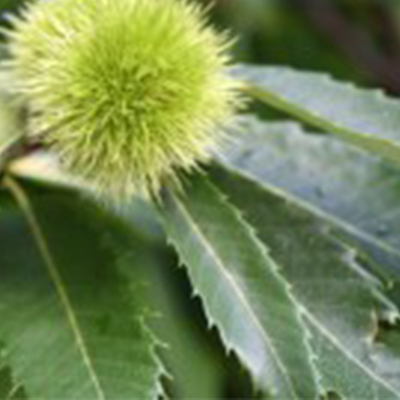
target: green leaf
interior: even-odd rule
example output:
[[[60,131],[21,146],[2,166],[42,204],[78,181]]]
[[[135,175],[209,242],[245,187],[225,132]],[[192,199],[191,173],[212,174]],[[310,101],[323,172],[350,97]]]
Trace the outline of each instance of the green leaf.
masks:
[[[142,321],[142,305],[138,294],[131,289],[117,269],[119,256],[110,243],[114,227],[110,226],[100,211],[70,192],[45,188],[39,189],[6,177],[6,186],[17,200],[20,211],[5,193],[1,196],[0,223],[0,261],[2,276],[0,284],[0,338],[5,344],[4,357],[7,365],[11,366],[15,379],[23,384],[29,397],[44,399],[97,399],[156,398],[159,391],[160,366],[154,355],[154,342]]]
[[[400,206],[400,175],[397,169],[387,165],[379,159],[345,144],[335,141],[324,135],[307,134],[296,123],[266,123],[251,117],[244,117],[242,121],[240,131],[231,133],[235,138],[232,145],[225,147],[224,162],[242,170],[259,180],[284,191],[287,196],[328,220],[345,235],[352,245],[358,246],[379,264],[386,267],[387,271],[393,271],[393,279],[400,279]]]
[[[399,133],[400,119],[400,101],[383,96],[381,91],[359,89],[348,83],[336,82],[324,74],[296,71],[288,68],[244,66],[236,69],[236,74],[249,83],[248,89],[249,94],[274,107],[337,136],[354,145],[380,156],[400,167],[400,137]]]
[[[217,326],[228,350],[234,350],[251,373],[257,387],[270,392],[278,398],[317,398],[317,386],[304,327],[300,319],[299,312],[287,285],[278,272],[278,268],[252,230],[237,212],[205,178],[199,175],[193,175],[188,181],[183,194],[178,194],[171,191],[166,192],[160,209],[170,241],[175,245],[182,260],[186,266],[196,293],[201,296],[210,324]]]
[[[271,254],[283,268],[282,273],[291,285],[313,338],[311,342],[316,356],[316,363],[323,378],[323,384],[326,390],[332,390],[349,399],[396,399],[400,397],[400,371],[383,352],[382,347],[393,357],[393,349],[387,348],[387,343],[376,336],[380,328],[377,318],[382,318],[387,325],[393,326],[395,320],[399,315],[397,309],[385,295],[389,282],[379,279],[370,272],[367,262],[357,250],[342,242],[335,232],[330,221],[315,214],[309,209],[266,182],[262,185],[236,172],[214,166],[209,172],[212,180],[244,214],[247,219],[257,230],[259,237],[271,250]],[[374,358],[380,358],[381,366],[374,362]]]
[[[187,399],[219,399],[223,393],[225,373],[224,357],[218,357],[208,340],[211,336],[207,330],[203,336],[193,318],[194,305],[186,275],[184,291],[180,279],[178,285],[176,281],[185,272],[177,269],[176,254],[165,246],[165,238],[157,218],[157,214],[151,204],[145,204],[141,201],[133,201],[123,212],[124,222],[129,224],[131,234],[118,237],[116,245],[124,250],[124,256],[119,261],[119,266],[134,289],[137,287],[137,281],[143,282],[141,288],[148,310],[147,322],[152,331],[166,344],[157,349],[168,371],[167,388],[172,398]]]
[[[225,373],[224,357],[219,357],[207,339],[212,335],[203,335],[196,325],[193,316],[194,303],[190,296],[190,290],[186,294],[181,286],[176,284],[175,280],[183,274],[178,274],[175,256],[171,251],[167,251],[163,246],[150,246],[143,240],[136,239],[131,246],[131,254],[124,258],[121,266],[133,285],[139,279],[146,283],[143,288],[148,306],[153,312],[153,318],[148,318],[148,324],[158,337],[162,338],[166,345],[158,351],[169,372],[170,378],[167,382],[173,398],[182,399],[219,399],[223,393]],[[190,303],[192,307],[186,307]]]
[[[328,223],[332,233],[348,243],[372,262],[370,270],[385,278],[391,289],[386,294],[400,307],[399,283],[400,247],[400,214],[399,210],[400,190],[400,176],[398,170],[387,165],[377,158],[325,136],[305,133],[296,123],[265,123],[251,117],[245,117],[242,122],[241,132],[235,132],[236,140],[226,151],[224,161],[244,171],[290,200]],[[400,334],[399,328],[387,330],[385,322],[380,325],[378,320],[380,350],[386,354],[385,348],[389,348],[392,354],[395,349],[392,338]],[[385,358],[375,354],[375,363],[381,363],[382,371],[387,370],[388,363],[394,371],[399,370],[394,364],[386,362]]]

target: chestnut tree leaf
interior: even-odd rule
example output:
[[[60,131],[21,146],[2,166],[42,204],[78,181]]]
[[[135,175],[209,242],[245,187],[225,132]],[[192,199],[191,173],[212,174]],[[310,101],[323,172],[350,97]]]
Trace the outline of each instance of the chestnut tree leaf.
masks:
[[[400,173],[396,168],[383,162],[380,158],[346,144],[333,140],[331,136],[313,134],[305,131],[298,124],[290,122],[281,122],[267,123],[250,116],[242,117],[240,128],[230,133],[236,139],[224,149],[223,162],[240,169],[260,181],[275,187],[306,207],[310,208],[337,227],[350,243],[358,246],[382,267],[382,272],[390,272],[394,281],[400,279],[400,206]]]
[[[131,250],[120,262],[121,267],[133,284],[139,280],[144,281],[143,292],[146,297],[146,302],[154,317],[148,319],[149,328],[167,345],[160,348],[158,352],[168,371],[167,388],[171,397],[182,399],[219,399],[225,388],[226,370],[225,358],[222,347],[221,355],[215,350],[206,324],[198,324],[198,320],[192,316],[195,304],[191,296],[189,283],[185,280],[186,285],[182,285],[181,275],[186,276],[184,270],[178,271],[176,263],[176,258],[174,252],[159,245],[149,245],[148,240],[140,240],[136,235],[136,240],[129,242]],[[193,307],[186,307],[189,303]]]
[[[256,182],[236,172],[215,166],[210,172],[213,181],[244,214],[248,220],[256,229],[260,238],[271,250],[271,254],[282,267],[282,273],[290,284],[312,335],[311,341],[316,357],[315,361],[323,378],[323,383],[326,391],[333,390],[345,398],[354,399],[394,399],[400,397],[400,369],[390,368],[393,363],[387,358],[386,369],[379,368],[373,358],[380,358],[384,363],[382,350],[387,344],[384,339],[378,340],[377,335],[378,325],[377,318],[381,317],[394,326],[399,314],[397,308],[386,295],[390,283],[372,274],[364,265],[368,261],[363,259],[356,249],[341,241],[332,230],[329,222],[318,216],[268,185],[261,186]]]
[[[242,121],[242,128],[224,154],[223,163],[241,170],[241,174],[215,167],[211,170],[212,180],[244,214],[256,228],[260,236],[271,248],[272,254],[284,268],[282,272],[292,285],[296,296],[307,309],[315,310],[310,329],[320,352],[319,365],[323,367],[328,389],[334,387],[351,398],[380,398],[374,380],[356,379],[358,368],[351,368],[341,355],[315,326],[319,319],[329,328],[325,333],[331,333],[339,346],[345,344],[343,348],[355,357],[352,361],[356,365],[361,359],[361,366],[365,368],[364,378],[371,374],[394,390],[396,399],[399,391],[400,331],[397,321],[398,289],[399,276],[396,245],[400,236],[396,224],[400,184],[398,171],[363,152],[334,141],[330,137],[304,133],[298,125],[291,123],[266,123],[249,116]],[[387,223],[389,231],[381,232]]]
[[[335,81],[327,75],[319,73],[297,71],[286,67],[268,67],[248,66],[244,65],[237,68],[234,73],[248,83],[246,91],[251,95],[271,106],[332,134],[358,147],[378,155],[400,167],[400,101],[386,96],[380,90],[368,90],[356,88],[353,84]]]
[[[218,327],[223,341],[228,350],[233,350],[250,372],[257,387],[271,394],[277,398],[316,398],[318,391],[318,378],[314,369],[310,350],[307,340],[307,332],[301,319],[299,310],[288,286],[280,274],[278,266],[269,255],[267,248],[262,245],[251,228],[240,215],[237,210],[224,199],[221,193],[200,174],[194,174],[186,182],[183,193],[178,193],[169,189],[164,193],[160,210],[169,240],[176,248],[182,261],[186,267],[196,294],[200,295],[210,324]]]
[[[3,356],[5,363],[12,368],[13,377],[23,385],[29,397],[44,399],[97,399],[156,398],[160,391],[159,380],[162,369],[154,351],[155,342],[143,322],[142,303],[137,291],[133,290],[118,269],[118,260],[121,255],[115,250],[107,236],[112,234],[114,228],[97,208],[67,190],[40,188],[7,176],[4,183],[8,191],[0,195],[0,261],[1,269],[0,292],[0,339],[5,345]],[[13,192],[14,200],[8,193]]]

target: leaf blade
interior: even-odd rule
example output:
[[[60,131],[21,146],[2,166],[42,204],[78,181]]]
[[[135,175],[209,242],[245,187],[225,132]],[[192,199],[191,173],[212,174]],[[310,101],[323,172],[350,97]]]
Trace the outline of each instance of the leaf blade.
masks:
[[[6,344],[6,358],[19,382],[23,383],[29,395],[35,398],[91,398],[95,399],[136,397],[153,398],[159,393],[158,380],[161,371],[153,352],[153,343],[144,329],[136,307],[131,304],[129,289],[124,284],[116,270],[117,262],[116,254],[105,245],[100,222],[87,205],[81,204],[79,211],[66,192],[61,194],[36,192],[24,185],[24,192],[30,194],[29,198],[42,234],[52,252],[52,261],[59,271],[58,277],[68,292],[68,306],[74,310],[66,310],[66,305],[55,288],[54,279],[43,266],[43,257],[31,239],[19,212],[8,202],[0,229],[13,233],[0,243],[0,256],[3,273],[0,301],[0,315],[3,322],[0,328],[0,335]],[[15,248],[16,243],[23,246],[26,254],[10,253],[10,249]],[[71,312],[73,312],[75,325],[71,326]],[[41,367],[39,371],[35,366],[40,359]],[[15,311],[19,318],[10,317]],[[100,254],[92,253],[93,248]]]
[[[148,318],[148,323],[153,332],[165,342],[166,346],[159,349],[159,353],[168,371],[167,392],[172,398],[193,399],[193,398],[218,399],[223,392],[226,378],[225,374],[224,353],[214,350],[213,341],[209,340],[211,336],[206,329],[206,321],[200,330],[197,318],[193,318],[194,307],[191,289],[183,271],[178,270],[175,254],[162,246],[150,246],[143,240],[135,240],[134,245],[130,244],[132,251],[120,266],[125,270],[128,279],[134,284],[139,279],[147,283],[143,288],[147,302],[154,318]],[[138,266],[133,260],[139,257],[141,261]],[[182,285],[181,275],[184,275],[186,285]],[[192,307],[186,307],[192,303]]]
[[[293,301],[273,262],[268,256],[251,231],[230,206],[220,197],[218,192],[202,177],[191,177],[190,189],[185,197],[179,197],[175,194],[168,194],[161,209],[166,229],[172,242],[178,250],[188,269],[189,274],[196,291],[201,295],[210,321],[218,326],[226,346],[235,350],[241,359],[251,372],[257,385],[265,391],[276,390],[276,396],[295,398],[300,397],[311,398],[316,397],[317,387],[315,374],[306,342],[306,335]],[[226,246],[227,243],[239,243],[240,251],[235,251],[233,246]],[[286,334],[285,340],[281,340],[279,334]],[[253,268],[246,271],[248,264]],[[287,329],[286,332],[281,329],[284,325]],[[262,292],[269,291],[267,296]],[[205,273],[202,269],[209,269]]]
[[[317,356],[316,363],[322,375],[322,380],[326,390],[333,390],[347,398],[398,398],[400,394],[398,383],[399,371],[392,367],[388,374],[376,368],[369,358],[380,352],[379,346],[385,342],[373,338],[375,325],[374,313],[382,312],[382,315],[398,315],[398,310],[384,293],[385,284],[365,270],[355,250],[344,243],[330,231],[329,222],[315,216],[264,182],[262,186],[256,182],[237,172],[214,166],[210,172],[213,181],[246,216],[249,221],[257,228],[260,238],[271,248],[272,254],[284,268],[282,272],[291,285],[296,296],[302,306],[303,313],[314,338],[312,345]],[[358,378],[350,382],[346,373]],[[391,364],[386,359],[386,367]]]
[[[382,272],[390,272],[393,280],[397,280],[400,261],[400,232],[398,228],[400,221],[399,203],[400,185],[400,176],[397,169],[387,165],[379,159],[345,144],[333,140],[329,137],[307,132],[297,124],[289,122],[267,123],[252,117],[244,117],[239,131],[231,132],[235,139],[232,145],[226,147],[222,162],[242,171],[258,181],[274,187],[274,190],[324,219],[328,220],[346,236],[346,240],[367,254],[383,267]]]
[[[367,151],[378,155],[389,161],[398,167],[400,166],[400,142],[398,134],[398,127],[400,123],[400,104],[397,100],[386,97],[379,91],[359,89],[347,83],[336,82],[326,75],[318,73],[302,72],[283,67],[265,67],[243,66],[237,68],[236,75],[248,82],[248,91],[250,95],[276,108],[325,131],[336,135],[343,140]]]

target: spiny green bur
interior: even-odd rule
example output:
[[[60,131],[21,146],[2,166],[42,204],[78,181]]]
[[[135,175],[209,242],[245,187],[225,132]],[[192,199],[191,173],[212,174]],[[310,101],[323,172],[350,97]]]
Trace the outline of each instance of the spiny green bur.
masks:
[[[224,135],[222,130],[234,114],[239,104],[237,93],[238,83],[230,77],[227,70],[230,42],[225,34],[218,33],[206,23],[204,10],[183,0],[42,0],[29,5],[14,22],[14,28],[9,34],[9,46],[12,57],[9,68],[15,90],[30,108],[30,135],[41,135],[43,142],[58,154],[66,170],[86,180],[100,196],[120,201],[137,194],[148,196],[155,195],[166,180],[175,180],[178,170],[189,170],[210,157]]]

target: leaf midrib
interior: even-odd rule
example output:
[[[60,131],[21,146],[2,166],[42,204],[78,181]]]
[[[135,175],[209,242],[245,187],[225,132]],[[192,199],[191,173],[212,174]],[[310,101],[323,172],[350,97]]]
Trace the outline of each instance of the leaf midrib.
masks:
[[[378,138],[368,133],[360,133],[336,123],[319,116],[310,110],[302,108],[280,96],[272,92],[266,88],[260,89],[256,86],[252,84],[248,84],[243,90],[247,94],[257,99],[266,101],[273,106],[286,112],[300,119],[313,125],[336,134],[342,135],[342,134],[351,136],[357,139],[358,137],[372,139],[377,142],[386,145],[392,146],[394,145],[398,147],[398,143],[382,138]]]
[[[280,110],[299,119],[304,122],[308,123],[325,131],[336,135],[346,142],[352,144],[365,150],[370,152],[370,143],[372,143],[380,149],[376,152],[382,155],[382,148],[385,152],[384,157],[394,164],[398,166],[399,162],[398,153],[400,149],[400,143],[386,138],[377,137],[370,133],[360,132],[355,131],[340,124],[333,122],[326,117],[322,117],[308,109],[299,106],[287,100],[284,96],[280,96],[265,87],[261,89],[249,81],[242,90],[248,96],[268,104],[272,107]],[[370,141],[369,143],[362,141],[364,140]]]

